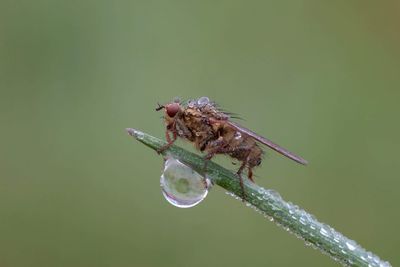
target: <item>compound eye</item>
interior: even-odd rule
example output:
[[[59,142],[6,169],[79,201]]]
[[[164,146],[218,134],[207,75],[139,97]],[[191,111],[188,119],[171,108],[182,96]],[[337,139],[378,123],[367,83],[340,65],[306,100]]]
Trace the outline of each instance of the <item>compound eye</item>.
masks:
[[[178,103],[172,103],[174,104],[170,104],[166,106],[166,112],[169,117],[173,118],[179,110],[180,108]]]

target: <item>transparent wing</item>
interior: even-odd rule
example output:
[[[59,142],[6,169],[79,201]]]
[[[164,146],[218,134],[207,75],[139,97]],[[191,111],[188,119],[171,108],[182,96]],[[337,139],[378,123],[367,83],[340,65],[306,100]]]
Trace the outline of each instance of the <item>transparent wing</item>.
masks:
[[[270,140],[261,136],[254,132],[246,128],[231,121],[227,121],[224,123],[227,123],[233,127],[240,132],[252,137],[257,141],[265,145],[279,153],[299,163],[305,165],[309,163],[304,159],[281,147]]]

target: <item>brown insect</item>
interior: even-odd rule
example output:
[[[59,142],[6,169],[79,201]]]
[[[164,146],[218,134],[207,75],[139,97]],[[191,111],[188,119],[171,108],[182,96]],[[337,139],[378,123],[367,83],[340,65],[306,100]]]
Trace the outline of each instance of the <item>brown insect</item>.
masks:
[[[283,155],[301,164],[306,165],[307,161],[252,131],[239,125],[231,120],[231,113],[225,112],[218,108],[216,104],[212,102],[206,97],[201,98],[183,103],[178,100],[165,105],[160,105],[155,109],[158,111],[164,109],[165,113],[164,117],[166,126],[166,138],[168,143],[158,151],[161,152],[170,147],[178,137],[185,139],[193,143],[196,149],[207,153],[204,159],[209,160],[216,154],[226,154],[242,163],[237,173],[240,179],[240,184],[243,191],[243,182],[241,174],[244,169],[248,168],[248,178],[254,182],[252,169],[261,164],[263,153],[259,143],[263,144]]]

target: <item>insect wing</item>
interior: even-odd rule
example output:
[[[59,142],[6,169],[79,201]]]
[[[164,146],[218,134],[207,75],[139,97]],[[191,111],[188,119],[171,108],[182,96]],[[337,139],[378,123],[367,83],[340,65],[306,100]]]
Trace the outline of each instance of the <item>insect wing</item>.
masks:
[[[279,153],[301,164],[306,165],[308,162],[304,159],[281,147],[270,140],[265,138],[250,130],[233,122],[229,121],[226,122],[240,132],[252,137],[257,141],[265,145]]]

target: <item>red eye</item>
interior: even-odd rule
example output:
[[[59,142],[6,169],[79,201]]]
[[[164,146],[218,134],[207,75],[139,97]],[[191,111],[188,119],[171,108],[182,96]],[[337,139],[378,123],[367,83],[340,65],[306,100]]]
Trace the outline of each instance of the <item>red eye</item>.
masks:
[[[174,117],[179,110],[180,108],[178,103],[172,103],[174,104],[170,104],[166,106],[166,112],[168,116],[172,118],[173,117]]]

